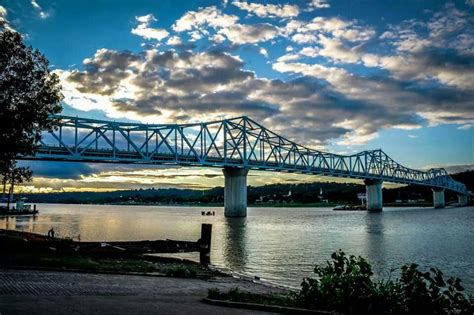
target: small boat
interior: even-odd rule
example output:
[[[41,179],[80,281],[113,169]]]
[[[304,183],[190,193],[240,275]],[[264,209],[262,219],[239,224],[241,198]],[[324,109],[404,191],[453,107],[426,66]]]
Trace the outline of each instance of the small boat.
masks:
[[[213,212],[209,211],[205,212],[206,211],[202,211],[201,214],[201,215],[206,216],[215,216],[215,211],[211,211]]]
[[[23,197],[18,199],[17,198],[16,204],[17,205],[9,209],[5,206],[0,206],[0,215],[34,215],[38,213],[38,210],[36,209],[36,205],[30,206],[32,205],[25,205],[25,200],[27,199]]]

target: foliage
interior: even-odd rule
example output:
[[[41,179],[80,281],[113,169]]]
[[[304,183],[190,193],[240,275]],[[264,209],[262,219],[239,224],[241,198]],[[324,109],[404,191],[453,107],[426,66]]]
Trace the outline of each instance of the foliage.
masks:
[[[291,306],[292,307],[296,306],[294,299],[288,295],[279,295],[273,294],[265,295],[252,293],[243,291],[236,287],[231,289],[227,292],[223,293],[217,288],[212,288],[208,290],[208,298],[218,300],[226,300],[236,302],[241,302],[261,304],[268,305]]]
[[[43,131],[52,128],[52,122],[48,115],[59,113],[61,109],[60,101],[63,97],[60,91],[59,79],[57,75],[50,72],[48,60],[39,51],[25,45],[20,34],[14,31],[6,29],[0,32],[0,155],[0,172],[12,167],[12,162],[17,154],[33,154]]]
[[[307,308],[323,310],[333,310],[350,314],[472,314],[474,310],[472,296],[469,300],[462,292],[461,280],[457,278],[449,278],[446,282],[440,270],[433,268],[428,272],[420,272],[416,264],[404,265],[401,269],[400,279],[376,282],[372,281],[373,272],[369,263],[361,257],[347,256],[342,250],[331,254],[332,262],[328,261],[325,266],[316,266],[314,270],[317,278],[305,278],[302,283],[301,290],[296,296],[297,302]]]
[[[6,191],[6,187],[7,183],[10,185],[7,202],[7,209],[11,208],[10,207],[11,198],[14,192],[14,188],[16,184],[21,184],[26,182],[30,182],[32,179],[32,172],[29,167],[17,167],[15,162],[9,163],[9,167],[3,171],[2,176],[3,192],[2,197],[5,197]]]
[[[173,266],[165,268],[163,271],[164,272],[166,276],[170,277],[187,278],[196,278],[197,274],[196,270],[194,268],[190,268],[183,265],[176,265],[178,266]]]

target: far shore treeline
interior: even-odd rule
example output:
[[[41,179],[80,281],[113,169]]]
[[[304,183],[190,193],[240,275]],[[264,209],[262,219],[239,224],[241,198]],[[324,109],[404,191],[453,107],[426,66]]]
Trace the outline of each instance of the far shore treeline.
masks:
[[[219,206],[223,204],[224,196],[224,190],[222,186],[205,190],[181,189],[174,188],[164,189],[151,188],[147,189],[124,190],[105,192],[71,192],[22,194],[21,196],[26,197],[28,202],[37,203],[112,204],[203,204]],[[356,204],[360,202],[356,194],[365,192],[365,186],[361,184],[325,182],[316,182],[312,183],[292,184],[275,184],[255,187],[248,186],[248,204],[253,205],[280,205],[289,204],[298,205],[324,204],[326,199],[329,206],[338,203],[351,203]],[[431,205],[432,193],[431,188],[420,186],[405,186],[400,188],[384,189],[383,196],[385,204],[394,204],[400,203],[405,205],[411,202],[420,205]],[[474,191],[474,170],[452,174],[453,179],[465,183],[469,191]],[[454,192],[446,191],[446,197],[448,202],[457,200]]]

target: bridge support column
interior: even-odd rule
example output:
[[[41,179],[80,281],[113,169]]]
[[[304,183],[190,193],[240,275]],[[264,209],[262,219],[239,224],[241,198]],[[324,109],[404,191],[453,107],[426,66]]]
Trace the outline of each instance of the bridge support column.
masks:
[[[445,193],[444,195],[445,189],[443,188],[432,188],[433,194],[433,204],[435,209],[444,208],[445,206]]]
[[[461,194],[457,196],[458,198],[458,202],[459,206],[466,206],[468,203],[468,196],[466,195]]]
[[[382,211],[383,206],[382,189],[382,181],[380,180],[374,180],[368,179],[364,181],[364,182],[366,186],[366,190],[367,210],[370,211]]]
[[[248,169],[234,168],[224,168],[223,171],[225,179],[224,195],[224,199],[225,217],[246,217],[247,213],[247,179]]]

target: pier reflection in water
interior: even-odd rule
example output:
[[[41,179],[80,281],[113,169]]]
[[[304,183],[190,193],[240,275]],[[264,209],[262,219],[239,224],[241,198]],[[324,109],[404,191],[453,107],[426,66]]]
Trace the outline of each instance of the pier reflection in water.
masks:
[[[232,270],[242,270],[246,266],[248,253],[247,252],[247,230],[246,226],[247,222],[247,218],[225,218],[224,231],[225,229],[225,240],[223,243],[223,253],[225,265]]]
[[[474,294],[474,230],[472,226],[474,219],[474,208],[432,209],[386,208],[382,213],[369,213],[362,211],[335,212],[330,209],[312,208],[248,208],[248,218],[225,218],[222,208],[205,207],[206,211],[216,211],[216,216],[201,216],[202,208],[180,207],[77,205],[62,205],[44,204],[39,207],[40,213],[37,217],[0,217],[0,228],[30,231],[45,234],[53,225],[59,236],[76,238],[80,234],[83,241],[141,240],[156,239],[198,240],[201,223],[213,223],[211,262],[219,267],[227,268],[250,277],[258,276],[264,280],[298,287],[303,277],[311,275],[315,263],[324,263],[333,251],[341,249],[348,253],[365,257],[373,264],[375,273],[385,277],[393,267],[399,267],[404,263],[416,262],[423,268],[438,266],[449,276],[458,276],[462,278],[467,289]]]

